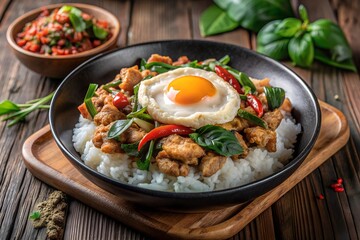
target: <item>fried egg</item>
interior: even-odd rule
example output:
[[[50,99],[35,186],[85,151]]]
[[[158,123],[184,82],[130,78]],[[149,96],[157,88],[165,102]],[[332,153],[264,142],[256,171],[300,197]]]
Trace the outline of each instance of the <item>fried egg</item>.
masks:
[[[148,80],[143,81],[139,87],[138,98],[139,102],[143,107],[147,107],[148,113],[156,120],[162,123],[171,124],[176,124],[194,128],[198,128],[208,124],[220,124],[228,122],[234,119],[240,106],[240,100],[239,95],[235,89],[215,73],[195,68],[180,68],[158,75]]]

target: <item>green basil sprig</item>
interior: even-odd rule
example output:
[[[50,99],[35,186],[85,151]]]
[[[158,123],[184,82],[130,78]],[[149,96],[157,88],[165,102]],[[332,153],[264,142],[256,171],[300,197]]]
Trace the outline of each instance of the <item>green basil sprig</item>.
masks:
[[[309,24],[307,11],[303,5],[299,5],[299,14],[302,19],[290,18],[282,20],[273,21],[269,23],[260,30],[257,37],[257,51],[270,57],[279,60],[290,58],[294,64],[303,67],[310,67],[315,59],[332,66],[349,70],[356,71],[356,68],[352,60],[352,54],[351,49],[347,41],[345,36],[339,26],[327,19],[321,19]]]
[[[271,111],[275,109],[280,107],[284,101],[285,97],[285,93],[284,89],[277,87],[265,87],[264,90],[265,95],[266,95],[268,106]]]
[[[209,150],[211,150],[221,155],[226,156],[230,156],[238,154],[242,154],[243,150],[237,139],[233,133],[221,127],[212,125],[206,125],[194,131],[196,133],[189,134],[190,138],[203,147]]]
[[[134,120],[132,119],[126,119],[124,120],[118,120],[113,124],[108,132],[107,137],[109,139],[116,139],[118,140],[120,135],[126,131],[132,124]]]
[[[289,0],[214,0],[216,5],[212,5],[201,14],[199,24],[201,35],[206,36],[231,31],[239,26],[257,32],[267,23],[272,20],[281,19],[294,16]]]
[[[216,5],[213,4],[208,8],[201,14],[199,24],[200,32],[202,36],[206,36],[213,35],[233,30],[239,26],[239,23],[230,18],[228,14],[223,10]]]

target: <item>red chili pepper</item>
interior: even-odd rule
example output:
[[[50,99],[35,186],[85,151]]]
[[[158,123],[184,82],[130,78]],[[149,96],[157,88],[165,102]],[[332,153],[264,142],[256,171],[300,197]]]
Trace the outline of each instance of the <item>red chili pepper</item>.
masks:
[[[236,78],[224,68],[218,65],[215,66],[215,71],[218,76],[222,78],[227,82],[240,94],[244,94],[244,93],[240,84]]]
[[[342,187],[338,187],[334,188],[334,191],[337,192],[343,192],[344,190],[344,188]]]
[[[255,96],[251,94],[247,94],[246,97],[247,95],[247,103],[253,108],[256,113],[257,113],[258,117],[262,117],[263,115],[263,106],[260,100]]]
[[[343,179],[342,178],[338,178],[337,181],[338,184],[342,184],[343,183]]]
[[[115,96],[113,100],[113,102],[114,106],[118,108],[118,109],[122,109],[129,105],[130,104],[127,97],[121,92],[118,92]]]
[[[152,130],[143,137],[139,143],[138,147],[138,151],[149,141],[159,138],[168,136],[172,134],[187,135],[194,132],[194,131],[187,127],[179,125],[165,125],[156,128]]]

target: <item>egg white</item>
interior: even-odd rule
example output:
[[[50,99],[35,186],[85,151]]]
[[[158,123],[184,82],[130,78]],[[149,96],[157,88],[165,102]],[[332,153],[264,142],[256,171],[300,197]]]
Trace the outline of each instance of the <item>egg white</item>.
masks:
[[[183,125],[189,127],[198,128],[208,124],[220,124],[228,122],[234,119],[240,106],[240,100],[239,95],[235,89],[216,74],[216,73],[199,69],[191,68],[178,68],[178,69],[158,75],[148,80],[142,81],[139,88],[138,97],[139,102],[143,107],[147,107],[147,110],[154,119],[162,123]],[[194,104],[183,105],[175,103],[168,98],[166,94],[167,85],[173,80],[184,76],[198,76],[206,79],[212,83],[216,89],[216,94],[210,97],[206,96],[200,101]],[[189,84],[189,88],[191,88],[191,84]]]

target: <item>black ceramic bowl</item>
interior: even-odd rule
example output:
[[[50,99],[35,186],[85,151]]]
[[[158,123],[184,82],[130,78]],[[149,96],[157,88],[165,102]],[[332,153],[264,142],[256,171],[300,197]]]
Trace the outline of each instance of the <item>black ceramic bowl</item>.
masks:
[[[87,178],[102,188],[117,195],[131,202],[151,207],[180,210],[198,210],[223,207],[244,202],[261,195],[277,186],[292,174],[302,162],[313,147],[319,132],[321,119],[318,102],[314,94],[304,81],[300,79],[297,75],[280,63],[247,49],[237,46],[214,42],[187,40],[170,41],[147,43],[128,47],[97,56],[84,63],[67,76],[56,92],[51,104],[50,115],[50,122],[52,133],[60,149],[75,167]],[[77,106],[82,103],[89,84],[94,82],[101,84],[111,81],[122,67],[128,67],[139,63],[140,58],[147,58],[153,53],[158,53],[162,55],[167,55],[175,59],[180,56],[185,55],[192,59],[220,58],[227,54],[231,57],[230,65],[237,69],[246,73],[250,76],[260,79],[270,77],[272,85],[284,88],[293,105],[293,115],[297,122],[301,123],[303,130],[298,139],[293,159],[279,171],[263,179],[238,187],[218,191],[198,193],[175,193],[150,190],[122,183],[97,172],[84,164],[72,144],[72,131],[79,117]]]

